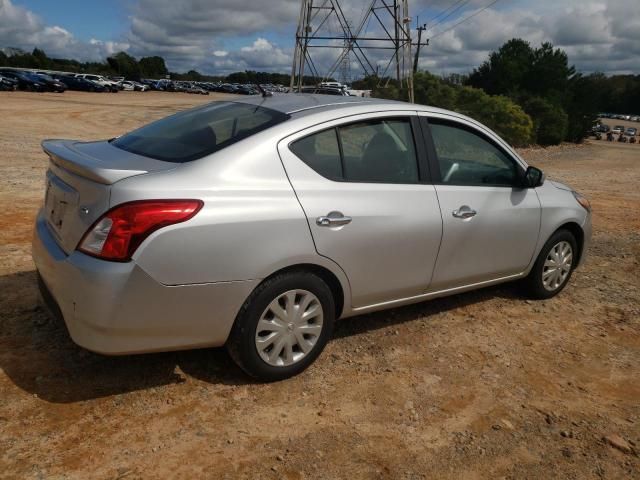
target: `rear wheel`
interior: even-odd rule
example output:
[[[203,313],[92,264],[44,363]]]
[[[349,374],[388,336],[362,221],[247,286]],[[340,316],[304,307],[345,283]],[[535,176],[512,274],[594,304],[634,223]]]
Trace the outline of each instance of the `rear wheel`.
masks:
[[[577,243],[573,234],[567,230],[562,229],[555,232],[543,247],[529,275],[524,282],[529,294],[534,298],[543,299],[551,298],[559,293],[567,284],[575,267],[577,259]]]
[[[227,343],[227,348],[234,361],[247,373],[254,378],[265,381],[277,381],[293,376],[303,371],[318,357],[332,334],[335,317],[335,305],[331,290],[323,280],[316,275],[309,272],[289,272],[270,278],[257,287],[244,304],[239,313]]]

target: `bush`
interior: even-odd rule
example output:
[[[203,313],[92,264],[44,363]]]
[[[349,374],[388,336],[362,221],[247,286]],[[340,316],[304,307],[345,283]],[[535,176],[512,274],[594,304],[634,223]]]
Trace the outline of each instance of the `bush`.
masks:
[[[518,105],[508,98],[503,96],[492,96],[477,88],[449,85],[439,78],[426,72],[418,72],[414,77],[415,102],[458,112],[473,118],[491,128],[513,146],[522,146],[530,144],[532,140],[533,123],[530,117]],[[384,95],[384,98],[392,98],[401,99],[404,92],[399,90],[393,86],[388,88],[382,95],[377,92],[373,92],[378,96]]]
[[[531,97],[522,102],[525,111],[533,119],[533,136],[535,143],[545,146],[550,145],[558,145],[564,140],[567,135],[568,123],[568,116],[561,107],[554,105],[540,97]]]
[[[506,141],[516,147],[526,146],[532,142],[533,122],[520,106],[505,96],[492,96],[479,89],[468,87],[462,87],[458,89],[455,110],[468,116],[484,124],[496,132]]]

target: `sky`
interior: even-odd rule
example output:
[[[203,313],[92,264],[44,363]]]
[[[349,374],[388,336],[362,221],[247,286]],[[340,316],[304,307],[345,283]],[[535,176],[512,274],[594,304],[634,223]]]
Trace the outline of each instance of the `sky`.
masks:
[[[227,74],[234,71],[252,70],[290,73],[295,33],[301,0],[0,0],[0,47],[41,48],[50,56],[99,61],[120,50],[137,57],[159,55],[164,57],[171,71],[184,71],[195,69],[206,74]],[[567,51],[571,63],[583,72],[640,73],[640,4],[635,0],[454,0],[408,0],[413,26],[417,20],[429,27],[424,36],[431,43],[421,51],[420,67],[437,74],[467,73],[485,61],[489,53],[511,38],[518,37],[528,40],[535,46],[547,41]],[[347,19],[357,26],[371,0],[341,0]],[[316,48],[312,53],[320,71],[328,69],[338,51]],[[372,53],[372,61],[384,68],[389,59],[386,51]],[[365,25],[365,35],[381,35],[381,29],[374,20]],[[338,33],[337,21],[331,19],[322,26],[324,33]],[[360,72],[355,58],[351,58],[351,75],[357,78]],[[315,0],[316,5],[328,0]]]

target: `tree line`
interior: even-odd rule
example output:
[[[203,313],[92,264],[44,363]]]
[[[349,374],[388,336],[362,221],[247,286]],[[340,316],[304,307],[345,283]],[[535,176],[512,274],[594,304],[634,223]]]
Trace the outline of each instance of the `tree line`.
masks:
[[[523,39],[511,39],[490,55],[487,60],[468,75],[454,75],[439,77],[427,72],[417,72],[414,78],[415,102],[456,111],[468,115],[489,126],[515,146],[534,144],[553,145],[563,141],[578,142],[583,140],[596,120],[599,112],[640,115],[640,75],[621,75],[607,76],[601,73],[583,75],[570,65],[567,53],[546,42],[535,48]],[[202,81],[223,81],[233,83],[269,83],[289,85],[289,74],[251,71],[235,72],[225,76],[206,75],[194,70],[183,73],[170,72],[163,58],[158,56],[143,57],[138,60],[125,52],[120,52],[107,58],[105,62],[81,62],[71,59],[49,58],[42,49],[35,48],[31,53],[16,51],[8,55],[0,50],[0,66],[7,66],[120,76],[133,80],[144,78]],[[407,99],[407,93],[390,78],[366,77],[351,84],[354,89],[371,89],[373,96],[395,99]],[[305,76],[304,84],[315,84],[321,79]]]
[[[640,115],[640,75],[621,75],[607,76],[601,73],[583,75],[570,65],[567,53],[546,42],[536,49],[523,39],[512,39],[490,54],[488,59],[468,75],[451,75],[447,77],[437,77],[427,72],[418,72],[414,78],[415,102],[456,111],[467,115],[489,126],[515,146],[522,146],[531,144],[554,145],[564,141],[581,142],[595,123],[600,112]],[[407,94],[391,79],[366,78],[353,84],[358,88],[372,88],[375,96],[394,99],[405,99]]]
[[[288,85],[290,81],[290,74],[250,71],[235,72],[228,75],[205,75],[193,69],[183,73],[169,71],[163,58],[159,56],[142,57],[138,60],[125,52],[120,52],[109,57],[103,62],[81,62],[72,59],[52,58],[48,57],[42,49],[36,48],[30,53],[16,50],[9,55],[0,50],[0,66],[61,71],[76,73],[90,73],[109,76],[122,76],[129,80],[138,80],[142,78],[163,79],[168,77],[173,80],[184,81],[199,81],[216,82],[220,81],[245,84],[247,83],[276,84]],[[321,79],[310,76],[304,76],[305,85],[318,83]]]

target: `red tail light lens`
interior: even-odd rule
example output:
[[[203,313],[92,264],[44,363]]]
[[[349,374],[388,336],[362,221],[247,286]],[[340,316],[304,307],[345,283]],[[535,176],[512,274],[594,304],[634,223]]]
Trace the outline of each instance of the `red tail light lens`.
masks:
[[[84,253],[106,260],[117,261],[128,261],[141,243],[152,233],[161,228],[189,220],[202,208],[203,202],[199,200],[147,200],[126,203],[119,205],[106,213],[87,231],[77,248]]]

